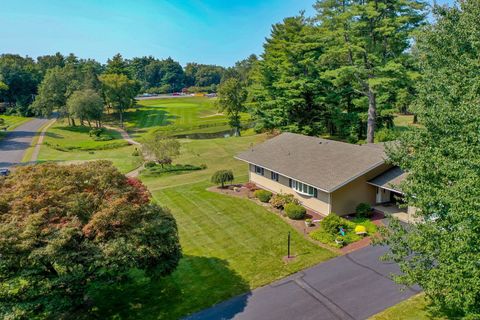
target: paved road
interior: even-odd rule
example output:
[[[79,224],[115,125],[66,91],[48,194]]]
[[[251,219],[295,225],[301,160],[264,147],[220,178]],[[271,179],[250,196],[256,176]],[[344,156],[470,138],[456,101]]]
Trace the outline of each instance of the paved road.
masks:
[[[34,119],[21,125],[8,133],[4,139],[0,141],[0,168],[6,168],[20,163],[26,150],[30,145],[37,131],[50,120],[47,119]]]
[[[392,273],[400,273],[397,265],[381,262],[377,259],[386,252],[386,248],[370,246],[347,255],[330,260],[269,285],[252,291],[245,295],[239,296],[193,315],[187,318],[188,320],[247,319],[277,320],[304,319],[329,320],[350,319],[365,319],[419,292],[419,288],[405,288],[404,291],[389,278]]]

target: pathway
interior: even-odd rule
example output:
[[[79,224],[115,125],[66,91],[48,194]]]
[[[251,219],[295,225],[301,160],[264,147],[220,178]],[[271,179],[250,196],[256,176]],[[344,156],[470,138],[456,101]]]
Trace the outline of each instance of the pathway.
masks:
[[[367,318],[418,293],[420,288],[407,288],[401,292],[402,287],[396,284],[391,280],[390,275],[399,273],[398,267],[394,264],[380,262],[378,258],[386,252],[387,248],[370,246],[348,254],[322,263],[264,287],[259,288],[187,317],[187,320],[245,319],[280,320],[286,319],[358,320]]]
[[[142,145],[138,142],[132,139],[126,130],[122,129],[122,128],[105,125],[105,127],[111,130],[114,130],[120,133],[123,139],[125,140],[131,145],[141,146]],[[138,177],[140,173],[144,168],[144,164],[142,162],[142,165],[135,169],[127,173],[126,174],[127,177]],[[145,159],[145,154],[144,157]]]
[[[39,129],[47,123],[50,119],[42,119],[36,118],[19,126],[12,131],[8,132],[4,139],[0,141],[0,168],[10,167],[21,163],[24,153],[30,146]]]

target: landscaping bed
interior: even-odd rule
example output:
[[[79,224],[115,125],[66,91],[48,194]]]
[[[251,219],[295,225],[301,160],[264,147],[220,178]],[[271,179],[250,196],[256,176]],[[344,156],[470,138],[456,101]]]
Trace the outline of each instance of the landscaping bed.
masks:
[[[217,187],[212,187],[207,190],[241,198],[247,198],[266,208],[280,216],[300,233],[321,246],[330,248],[341,253],[347,253],[368,246],[371,242],[371,236],[377,233],[378,226],[381,225],[381,219],[384,217],[378,213],[373,212],[369,206],[364,204],[360,204],[356,215],[351,215],[343,217],[333,214],[326,217],[302,207],[299,203],[292,195],[282,194],[274,194],[268,190],[259,189],[252,183],[225,186],[225,188]]]
[[[179,174],[187,172],[194,171],[203,170],[208,167],[205,165],[201,165],[199,166],[187,164],[175,164],[161,165],[154,162],[148,162],[145,164],[145,168],[142,172],[143,175],[148,176],[158,176],[164,174]]]

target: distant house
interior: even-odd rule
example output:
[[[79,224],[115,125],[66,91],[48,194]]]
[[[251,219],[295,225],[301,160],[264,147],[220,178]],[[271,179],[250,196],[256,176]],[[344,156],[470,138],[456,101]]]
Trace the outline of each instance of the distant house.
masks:
[[[292,194],[306,207],[325,216],[332,213],[343,215],[354,213],[358,203],[368,203],[380,210],[397,215],[401,219],[408,220],[409,210],[401,209],[395,204],[402,199],[402,193],[398,186],[406,176],[402,170],[387,163],[383,144],[356,145],[319,138],[290,133],[284,133],[236,156],[236,158],[249,163],[249,179],[258,186],[276,193],[287,193]]]

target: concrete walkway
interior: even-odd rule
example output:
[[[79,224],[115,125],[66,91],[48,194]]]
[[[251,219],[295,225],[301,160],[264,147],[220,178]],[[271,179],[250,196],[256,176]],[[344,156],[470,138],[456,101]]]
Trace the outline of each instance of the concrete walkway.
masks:
[[[140,143],[132,139],[126,130],[122,129],[122,128],[110,126],[108,125],[104,125],[105,128],[119,132],[124,140],[125,140],[131,145],[141,145]]]
[[[289,319],[354,320],[366,319],[375,314],[406,299],[419,292],[419,288],[406,288],[401,292],[402,287],[396,284],[391,280],[390,275],[399,273],[398,267],[394,264],[380,262],[378,258],[386,252],[387,248],[370,246],[349,254],[325,262],[264,287],[256,289],[246,294],[242,295],[190,316],[185,319],[192,320],[239,319],[285,320]]]
[[[50,119],[40,119],[36,118],[19,126],[13,130],[7,133],[6,137],[0,141],[0,168],[5,168],[20,164],[26,150],[31,146],[32,140],[35,136],[38,130],[47,123]]]

